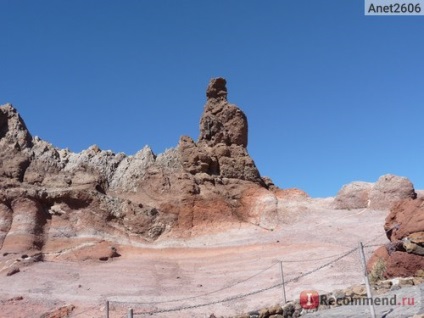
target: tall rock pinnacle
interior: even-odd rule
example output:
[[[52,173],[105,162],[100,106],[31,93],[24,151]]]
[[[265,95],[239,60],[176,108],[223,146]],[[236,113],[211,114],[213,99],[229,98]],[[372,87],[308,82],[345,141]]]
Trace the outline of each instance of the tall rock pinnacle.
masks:
[[[214,146],[220,143],[226,144],[228,146],[235,144],[246,148],[248,141],[248,125],[246,116],[239,108],[227,102],[227,95],[226,80],[223,78],[212,78],[206,91],[207,101],[200,123],[200,131],[199,142],[204,141],[210,146]]]
[[[200,134],[197,143],[187,136],[181,137],[179,148],[181,155],[184,169],[192,174],[205,173],[220,178],[228,178],[251,181],[259,184],[263,184],[263,182],[253,160],[249,155],[246,149],[248,141],[248,127],[246,115],[237,106],[230,104],[227,100],[227,95],[226,80],[220,77],[211,79],[207,88],[206,94],[207,100],[200,122]]]

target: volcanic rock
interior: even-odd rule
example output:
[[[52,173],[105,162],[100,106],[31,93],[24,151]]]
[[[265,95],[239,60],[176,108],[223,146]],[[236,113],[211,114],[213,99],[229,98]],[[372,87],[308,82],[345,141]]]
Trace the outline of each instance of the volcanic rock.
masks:
[[[101,149],[95,145],[79,153],[74,153],[68,149],[60,149],[37,137],[32,137],[21,117],[10,104],[0,107],[0,250],[11,255],[34,251],[42,252],[48,258],[57,257],[57,253],[67,256],[70,250],[74,256],[84,259],[92,254],[91,259],[110,257],[101,246],[109,246],[117,242],[153,242],[162,237],[184,237],[222,230],[243,222],[274,228],[278,223],[276,196],[269,189],[275,192],[279,189],[269,182],[264,182],[246,148],[248,127],[246,116],[239,108],[227,101],[226,81],[222,78],[211,79],[206,92],[207,101],[200,122],[200,134],[197,142],[187,136],[183,136],[176,147],[157,155],[147,146],[132,156]],[[75,249],[85,245],[79,254]]]
[[[18,150],[22,150],[32,146],[32,137],[27,129],[25,124],[20,116],[11,104],[7,104],[0,107],[0,146],[8,146],[14,148]]]
[[[215,78],[210,81],[206,94],[207,101],[200,123],[200,132],[199,141],[205,141],[208,145],[213,146],[219,143],[223,143],[227,145],[238,145],[243,147],[247,147],[248,131],[247,119],[244,113],[236,106],[228,103],[227,98],[226,80],[222,78]]]
[[[405,200],[401,201],[394,205],[386,219],[385,225],[384,226],[387,236],[392,242],[400,240],[406,237],[411,234],[424,231],[424,198],[419,198],[415,200]]]
[[[42,206],[38,201],[27,198],[18,198],[12,201],[11,206],[13,213],[13,218],[11,226],[3,242],[2,251],[5,252],[22,253],[31,250],[38,250],[43,244],[44,239],[43,234],[43,227],[46,223],[46,215]]]
[[[20,272],[20,269],[16,267],[12,268],[12,269],[8,271],[6,275],[9,276],[11,276]]]
[[[380,247],[374,254],[367,264],[370,270],[380,258],[384,263],[385,269],[384,274],[387,278],[399,276],[412,276],[416,275],[418,271],[424,268],[424,198],[421,197],[416,199],[406,199],[395,203],[386,219],[384,227],[387,236],[392,242],[386,246]]]
[[[418,233],[414,233],[403,239],[403,247],[406,251],[406,252],[418,255],[424,256],[424,250],[423,241],[419,239],[419,242],[415,241],[415,237],[417,236],[421,236],[424,232],[420,232]]]
[[[369,207],[372,209],[378,209],[382,210],[386,209],[390,209],[394,203],[404,199],[415,199],[417,196],[412,183],[406,178],[388,174],[380,177],[376,183],[371,190],[369,195],[370,203]]]
[[[0,250],[3,245],[3,242],[5,238],[7,233],[9,232],[12,222],[13,211],[7,206],[4,204],[0,204]]]
[[[422,256],[399,251],[394,252],[390,255],[386,254],[380,250],[380,251],[372,256],[368,262],[367,267],[370,272],[378,260],[383,261],[384,267],[384,277],[388,278],[399,277],[406,277],[417,276],[420,270],[424,269],[424,257]]]
[[[376,210],[386,210],[391,208],[393,204],[401,200],[410,198],[415,199],[417,195],[411,182],[407,178],[388,174],[380,177],[376,183],[362,182],[353,182],[342,187],[342,188],[338,193],[334,201],[334,207],[337,209],[351,209],[368,208]]]
[[[188,136],[181,137],[178,148],[179,150],[184,170],[192,174],[204,173],[216,177],[231,179],[248,180],[265,186],[265,185],[253,160],[248,154],[246,147],[248,142],[248,128],[247,119],[244,113],[237,106],[230,104],[227,100],[226,80],[222,78],[214,78],[210,82],[206,92],[207,100],[200,122],[200,134],[197,143]]]
[[[343,186],[341,190],[338,193],[334,201],[334,205],[336,209],[352,209],[367,208],[369,204],[369,194],[374,184],[367,182],[353,182]]]

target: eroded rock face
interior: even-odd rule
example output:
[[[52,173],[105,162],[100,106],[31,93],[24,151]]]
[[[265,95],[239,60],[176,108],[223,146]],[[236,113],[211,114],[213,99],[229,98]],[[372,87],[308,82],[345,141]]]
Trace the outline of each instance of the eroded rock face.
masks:
[[[207,100],[200,122],[200,134],[197,143],[189,137],[185,136],[181,137],[179,147],[184,169],[188,172],[194,175],[202,173],[215,177],[222,178],[246,180],[265,185],[252,159],[249,155],[246,148],[248,140],[247,136],[248,130],[247,118],[241,110],[227,101],[227,91],[225,78],[215,78],[210,81],[206,94]]]
[[[0,204],[0,249],[2,248],[4,240],[6,236],[10,229],[12,222],[12,216],[13,211],[7,206],[4,204]]]
[[[7,104],[0,107],[0,142],[1,146],[9,146],[14,148],[18,150],[22,150],[28,148],[32,146],[32,137],[27,129],[25,124],[20,116],[11,104]]]
[[[210,81],[206,94],[207,98],[207,102],[200,122],[200,131],[199,142],[203,141],[210,146],[214,146],[220,143],[227,145],[238,145],[246,148],[248,139],[248,128],[247,119],[244,113],[236,106],[228,103],[227,98],[226,80],[222,78],[215,78]]]
[[[386,219],[384,227],[386,234],[390,241],[387,245],[379,248],[370,260],[367,267],[371,269],[379,259],[385,262],[385,272],[384,274],[387,278],[399,276],[412,276],[416,275],[417,271],[424,269],[424,198],[421,197],[416,199],[406,199],[395,203]]]
[[[40,250],[44,243],[44,232],[43,228],[47,221],[47,217],[41,204],[35,200],[27,198],[17,198],[12,202],[11,207],[13,214],[12,224],[3,242],[2,251],[9,253],[21,253],[32,250]]]
[[[413,199],[405,200],[401,201],[394,205],[386,219],[384,227],[388,238],[393,242],[401,240],[411,234],[424,231],[424,198],[419,198],[414,200]]]
[[[78,154],[66,149],[59,149],[37,137],[32,137],[16,110],[10,105],[0,106],[0,250],[5,253],[23,253],[27,251],[41,251],[46,255],[54,255],[59,250],[66,254],[82,244],[95,244],[104,240],[120,242],[152,242],[162,237],[185,237],[224,229],[245,222],[272,227],[277,223],[273,219],[276,207],[274,192],[269,191],[247,150],[247,118],[241,110],[227,101],[226,79],[218,78],[211,80],[206,92],[207,100],[200,123],[200,135],[197,142],[186,136],[181,137],[178,146],[156,156],[147,145],[133,156],[102,150],[94,145]]]
[[[22,180],[26,169],[30,162],[29,155],[27,151],[32,145],[32,137],[28,131],[23,121],[15,109],[9,104],[0,107],[0,176],[14,179],[20,181]]]

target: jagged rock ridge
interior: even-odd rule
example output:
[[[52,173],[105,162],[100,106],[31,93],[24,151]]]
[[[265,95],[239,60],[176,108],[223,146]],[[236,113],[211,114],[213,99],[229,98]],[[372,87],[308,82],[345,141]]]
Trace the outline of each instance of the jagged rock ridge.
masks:
[[[276,209],[266,209],[266,221],[262,218],[263,212],[257,208],[264,195],[275,201],[275,197],[268,189],[269,179],[264,182],[247,150],[247,118],[241,110],[227,101],[226,81],[222,77],[211,80],[206,93],[207,101],[200,122],[200,134],[197,142],[187,136],[181,137],[177,147],[156,156],[147,145],[133,156],[102,150],[95,146],[76,154],[66,149],[59,149],[37,137],[32,137],[18,113],[10,104],[0,107],[0,249],[5,253],[20,253],[31,250],[55,251],[59,245],[63,249],[79,240],[100,239],[123,242],[130,240],[144,242],[156,240],[163,235],[172,236],[185,236],[196,235],[225,228],[235,223],[246,222],[271,226]]]

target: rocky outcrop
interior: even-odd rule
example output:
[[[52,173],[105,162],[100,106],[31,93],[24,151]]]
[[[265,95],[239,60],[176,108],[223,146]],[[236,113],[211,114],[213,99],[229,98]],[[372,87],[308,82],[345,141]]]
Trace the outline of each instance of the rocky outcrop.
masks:
[[[10,229],[12,222],[13,212],[9,207],[4,204],[0,204],[0,249],[2,248],[4,240],[6,236]]]
[[[418,198],[416,199],[408,199],[398,202],[394,205],[386,219],[384,227],[386,234],[390,241],[387,245],[379,248],[368,262],[368,267],[371,271],[379,261],[384,264],[384,275],[386,278],[400,276],[415,276],[418,272],[424,268],[424,198]]]
[[[13,148],[17,150],[23,150],[28,148],[32,146],[32,137],[27,128],[25,124],[20,116],[11,104],[7,104],[0,107],[0,145],[3,147],[9,147]]]
[[[222,78],[215,78],[210,81],[206,94],[207,98],[207,102],[200,122],[200,132],[199,141],[204,141],[210,146],[214,146],[220,143],[227,145],[235,145],[245,147],[246,149],[248,140],[248,128],[247,119],[244,113],[236,106],[228,103],[227,98],[226,80]]]
[[[259,184],[264,185],[258,170],[246,149],[248,141],[248,125],[246,116],[239,108],[231,104],[227,100],[226,80],[222,78],[215,78],[210,81],[206,94],[207,100],[200,122],[200,133],[197,144],[190,137],[184,136],[180,139],[179,147],[184,169],[191,174],[205,173],[214,177],[252,181]]]
[[[103,150],[94,145],[80,153],[74,153],[68,149],[60,149],[37,137],[32,137],[22,119],[10,104],[0,107],[0,248],[3,253],[11,254],[42,251],[46,255],[53,255],[59,250],[66,254],[68,250],[75,254],[75,247],[83,244],[99,244],[104,241],[125,242],[152,242],[163,236],[183,237],[217,231],[241,222],[247,222],[268,227],[276,226],[276,196],[268,188],[279,189],[268,180],[264,182],[246,148],[248,128],[246,116],[240,109],[227,101],[226,81],[222,78],[211,79],[206,92],[207,101],[200,122],[200,134],[197,142],[187,136],[181,137],[177,146],[158,156],[147,146],[132,156]]]
[[[47,221],[47,215],[46,215],[42,205],[37,201],[29,198],[18,198],[12,201],[11,208],[13,212],[13,217],[11,225],[6,237],[5,237],[2,248],[3,252],[23,253],[32,250],[36,250],[43,246],[44,243],[43,228]]]
[[[5,177],[21,181],[30,161],[28,150],[32,145],[32,137],[28,131],[23,121],[15,109],[9,104],[0,107],[0,177]]]
[[[338,209],[351,209],[368,208],[376,210],[388,210],[397,202],[406,199],[415,199],[417,195],[411,182],[407,178],[388,174],[380,177],[376,183],[360,182],[355,182],[345,185],[338,193],[334,201],[334,207]]]
[[[402,240],[403,242],[403,247],[408,253],[413,254],[424,256],[424,231],[420,231],[422,232],[416,232],[409,235]]]
[[[336,209],[352,209],[367,208],[369,204],[369,194],[373,186],[373,183],[363,182],[353,182],[343,186],[341,190],[338,193],[334,201],[334,205]]]
[[[262,184],[263,182],[257,169],[254,162],[248,154],[246,149],[241,146],[233,145],[228,146],[222,143],[212,146],[208,146],[207,144],[200,142],[196,144],[190,137],[183,136],[180,140],[179,147],[184,169],[188,172],[194,175],[201,173],[205,173],[213,177],[244,180],[251,181],[257,183]]]
[[[415,199],[417,196],[412,183],[406,178],[388,174],[380,177],[373,187],[369,195],[370,203],[370,208],[375,209],[390,209],[394,203],[404,199]]]
[[[384,227],[388,238],[393,242],[401,240],[409,235],[414,233],[418,233],[424,231],[424,198],[419,198],[414,200],[410,199],[401,201],[394,205],[386,219]]]

